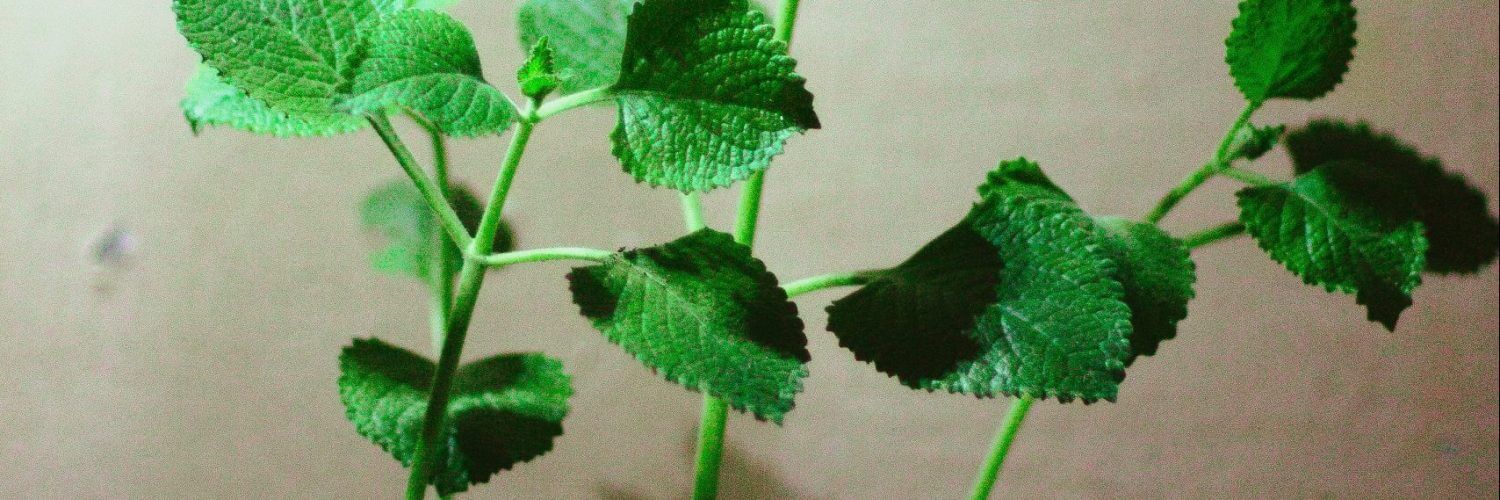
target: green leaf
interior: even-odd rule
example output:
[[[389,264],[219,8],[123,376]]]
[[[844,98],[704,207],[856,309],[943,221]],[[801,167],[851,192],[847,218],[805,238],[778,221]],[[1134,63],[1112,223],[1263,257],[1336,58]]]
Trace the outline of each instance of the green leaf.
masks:
[[[1119,271],[1106,248],[1111,244],[1091,219],[1043,175],[1034,163],[1021,159],[1002,163],[981,188],[984,199],[959,226],[939,237],[906,262],[831,307],[829,329],[857,356],[912,387],[989,397],[999,394],[1057,398],[1061,401],[1115,399],[1130,351],[1131,311],[1126,302],[1126,290],[1115,277]]]
[[[555,51],[555,60],[563,94],[612,85],[618,80],[625,39],[627,18],[636,0],[525,0],[518,9],[517,18],[522,47],[533,47],[543,37],[547,37]]]
[[[447,135],[468,137],[502,133],[515,119],[514,106],[506,96],[483,79],[479,58],[472,36],[461,23],[444,13],[427,10],[407,10],[385,17],[365,30],[368,43],[367,56],[360,66],[353,85],[353,95],[342,104],[355,114],[380,113],[393,106],[404,107],[424,116]]]
[[[563,372],[561,362],[537,353],[500,355],[466,364],[456,372],[443,435],[441,453],[432,483],[443,496],[466,490],[471,484],[486,483],[494,473],[540,456],[553,448],[553,440],[563,432],[561,422],[569,411],[568,400],[572,393],[569,377]],[[426,358],[375,339],[357,339],[340,354],[339,391],[347,416],[360,434],[382,447],[408,468],[422,443],[421,433],[435,365]]]
[[[1264,126],[1266,127],[1247,126],[1238,131],[1231,148],[1231,159],[1241,159],[1254,160],[1258,159],[1271,150],[1277,145],[1286,131],[1286,125]]]
[[[306,118],[295,118],[271,108],[261,101],[248,96],[244,91],[225,82],[212,67],[201,64],[186,87],[186,97],[180,102],[184,115],[195,134],[200,133],[205,127],[225,126],[252,133],[282,137],[314,137],[331,136],[360,130],[368,125],[367,121],[348,115],[322,115]]]
[[[1245,189],[1238,193],[1242,221],[1262,248],[1307,283],[1321,285],[1328,290],[1354,294],[1358,303],[1367,306],[1369,318],[1393,330],[1401,312],[1412,304],[1410,293],[1420,284],[1427,246],[1422,224],[1414,219],[1413,201],[1404,189],[1356,162],[1329,163],[1301,176],[1291,183]]]
[[[1239,16],[1233,21],[1231,34],[1227,40],[1227,61],[1235,83],[1247,100],[1260,103],[1272,98],[1317,99],[1332,91],[1341,81],[1353,56],[1356,29],[1355,10],[1350,0],[1245,0],[1239,4]]]
[[[1117,265],[1116,279],[1122,284],[1125,293],[1124,300],[1131,310],[1131,357],[1127,365],[1138,356],[1155,354],[1161,342],[1176,337],[1176,324],[1188,315],[1187,304],[1196,296],[1193,287],[1196,280],[1195,265],[1182,243],[1153,225],[1114,217],[1096,217],[1095,221],[1104,236],[1105,249]]]
[[[370,193],[361,205],[361,222],[367,229],[381,233],[387,240],[387,246],[371,256],[372,264],[376,270],[392,274],[411,276],[429,284],[433,282],[432,270],[436,269],[439,243],[443,247],[451,262],[462,261],[462,253],[453,245],[416,187],[408,180],[403,178],[385,184]],[[454,209],[471,232],[476,229],[482,213],[482,204],[467,188],[455,184],[450,187],[448,194]],[[508,251],[514,247],[514,236],[506,223],[502,222],[497,234],[496,251]]]
[[[543,36],[533,45],[527,60],[518,71],[517,80],[523,94],[534,99],[541,99],[556,90],[561,83],[555,69],[554,52],[547,37]]]
[[[1426,256],[1426,271],[1439,273],[1473,273],[1495,260],[1500,239],[1500,227],[1489,209],[1487,196],[1459,174],[1446,171],[1438,159],[1424,155],[1392,136],[1374,131],[1365,123],[1352,124],[1335,120],[1316,120],[1287,136],[1286,143],[1298,173],[1305,173],[1329,162],[1353,160],[1361,163],[1378,175],[1385,176],[1415,197],[1417,218],[1423,223],[1429,244]]]
[[[292,117],[307,120],[337,120],[340,113],[334,108],[338,98],[347,92],[360,56],[361,41],[356,26],[379,17],[385,7],[370,0],[287,0],[272,2],[257,0],[174,0],[179,29],[207,65],[219,71],[227,82],[271,108]]]
[[[773,275],[749,251],[726,234],[706,228],[665,245],[619,253],[600,265],[574,269],[569,275],[574,300],[597,329],[649,367],[682,386],[725,400],[732,407],[778,423],[793,406],[807,371],[804,365],[810,358],[801,320]]]
[[[977,188],[982,199],[992,196],[1003,196],[1025,194],[1045,198],[1055,198],[1069,202],[1073,201],[1069,195],[1059,187],[1043,172],[1038,164],[1023,157],[1012,160],[1002,161],[997,168],[987,174],[986,182]]]
[[[459,0],[405,0],[405,8],[412,9],[441,10],[445,10],[453,5],[457,4]]]
[[[880,275],[864,287],[829,306],[828,330],[834,333],[842,346],[853,352],[858,360],[871,363],[880,371],[896,377],[908,386],[919,387],[925,380],[941,378],[962,362],[979,356],[982,347],[973,337],[971,332],[979,315],[998,300],[997,287],[1002,266],[998,253],[966,220],[933,240],[902,264]]]
[[[620,77],[614,88],[617,95],[619,123],[612,136],[614,154],[638,181],[688,192],[724,187],[767,168],[791,135],[820,127],[804,78],[794,72],[795,61],[787,55],[786,45],[773,39],[773,29],[743,0],[646,0],[630,15]]]

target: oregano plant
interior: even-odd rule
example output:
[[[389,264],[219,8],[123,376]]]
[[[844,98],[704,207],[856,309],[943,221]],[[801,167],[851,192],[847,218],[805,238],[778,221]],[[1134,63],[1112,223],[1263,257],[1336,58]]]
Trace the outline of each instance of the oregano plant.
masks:
[[[507,93],[509,72],[486,74],[470,31],[444,10],[454,0],[173,0],[180,31],[203,61],[192,75],[181,107],[195,134],[215,126],[280,137],[327,137],[373,130],[406,177],[375,189],[358,210],[362,224],[388,241],[370,260],[376,270],[417,280],[430,291],[432,357],[358,335],[338,356],[338,392],[354,429],[411,470],[405,497],[452,496],[550,451],[570,412],[571,381],[560,361],[541,353],[503,353],[460,363],[477,300],[490,271],[542,261],[576,261],[565,282],[583,320],[662,378],[703,395],[694,498],[716,497],[727,412],[732,408],[776,425],[792,417],[810,362],[807,327],[791,298],[829,288],[858,287],[829,306],[827,329],[855,357],[911,389],[1013,401],[977,476],[972,497],[987,498],[1026,414],[1037,400],[1091,403],[1117,400],[1127,369],[1174,338],[1196,292],[1195,248],[1245,235],[1306,283],[1351,296],[1374,323],[1393,331],[1424,276],[1476,272],[1496,259],[1497,225],[1483,194],[1437,160],[1363,122],[1324,117],[1300,126],[1255,123],[1256,112],[1270,100],[1316,100],[1336,89],[1355,53],[1356,11],[1350,0],[1243,0],[1228,33],[1226,62],[1245,105],[1209,158],[1142,217],[1093,213],[1050,179],[1040,161],[1004,158],[978,185],[968,212],[899,265],[783,281],[752,251],[766,174],[788,140],[821,126],[813,95],[789,52],[800,2],[784,0],[769,14],[747,0],[523,0],[515,13],[526,58]],[[517,249],[503,211],[534,130],[556,115],[611,102],[618,124],[607,139],[627,181],[681,193],[685,235],[650,247],[616,250],[569,247]],[[1239,218],[1184,235],[1169,234],[1158,226],[1186,196],[1215,178],[1238,182]],[[508,136],[494,182],[483,198],[448,175],[447,140]],[[700,193],[739,187],[737,223],[723,231],[705,226]],[[412,120],[427,132],[434,154],[425,168],[400,138],[391,119]],[[1242,168],[1281,146],[1291,156],[1295,170],[1271,177]]]

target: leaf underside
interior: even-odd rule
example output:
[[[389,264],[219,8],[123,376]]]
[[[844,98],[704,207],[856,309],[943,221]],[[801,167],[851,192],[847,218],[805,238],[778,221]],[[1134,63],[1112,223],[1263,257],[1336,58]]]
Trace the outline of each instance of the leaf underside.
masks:
[[[181,106],[185,117],[195,134],[209,127],[224,126],[256,134],[284,137],[326,137],[357,131],[367,127],[368,121],[349,115],[319,115],[306,118],[295,118],[271,108],[263,102],[251,97],[242,90],[224,81],[213,67],[201,64],[189,81]]]
[[[569,410],[567,401],[573,391],[559,361],[537,353],[500,355],[463,365],[455,376],[440,456],[432,483],[442,495],[464,491],[472,484],[487,482],[493,474],[551,451],[554,439],[563,433],[561,423]],[[354,423],[358,432],[391,454],[408,468],[421,445],[421,433],[435,364],[418,355],[375,339],[358,339],[340,355],[339,392],[349,420]]]
[[[606,337],[668,380],[724,400],[734,408],[779,423],[792,408],[807,371],[804,364],[810,359],[802,322],[773,275],[749,251],[726,234],[705,229],[664,245],[620,253],[599,265],[577,268],[569,275],[573,296],[581,311]]]
[[[1356,26],[1355,11],[1351,0],[1245,0],[1239,4],[1239,16],[1233,21],[1231,36],[1226,40],[1227,54],[1226,59],[1235,83],[1247,100],[1260,103],[1272,98],[1317,99],[1333,90],[1341,81],[1353,56]]]
[[[619,123],[612,135],[614,153],[637,181],[687,192],[702,191],[728,186],[768,167],[790,136],[820,126],[804,78],[794,72],[795,63],[784,44],[774,40],[772,28],[742,0],[650,0],[639,5],[629,17],[619,79],[615,84]]]
[[[1400,313],[1412,304],[1410,293],[1420,284],[1427,246],[1422,224],[1415,219],[1412,200],[1401,188],[1356,162],[1336,162],[1319,167],[1286,184],[1244,189],[1238,195],[1242,221],[1263,250],[1309,284],[1321,285],[1327,290],[1353,294],[1368,310],[1368,317],[1393,331]]]
[[[1302,174],[1328,163],[1340,161],[1357,161],[1372,171],[1373,175],[1383,176],[1410,192],[1416,203],[1416,216],[1424,227],[1429,246],[1426,255],[1426,271],[1438,273],[1474,273],[1495,260],[1500,239],[1500,226],[1490,211],[1487,197],[1460,174],[1446,171],[1438,159],[1424,155],[1392,136],[1374,131],[1365,123],[1353,124],[1335,120],[1316,120],[1286,136],[1286,147],[1292,157],[1297,173]]]

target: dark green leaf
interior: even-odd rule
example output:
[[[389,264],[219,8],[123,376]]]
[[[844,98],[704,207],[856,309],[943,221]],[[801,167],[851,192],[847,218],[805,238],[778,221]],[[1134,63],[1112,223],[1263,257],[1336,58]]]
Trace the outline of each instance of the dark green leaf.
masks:
[[[387,16],[365,29],[367,41],[367,56],[360,65],[353,86],[353,96],[342,103],[344,107],[357,114],[381,113],[394,106],[404,107],[424,116],[447,135],[474,136],[502,133],[515,119],[514,106],[504,94],[484,81],[477,52],[471,35],[461,23],[444,13],[427,10],[408,10]]]
[[[179,29],[207,65],[219,71],[226,81],[271,108],[295,118],[307,120],[336,120],[338,113],[334,102],[348,91],[360,53],[361,40],[355,26],[378,18],[387,6],[368,0],[288,0],[273,2],[254,0],[174,0]]]
[[[1289,135],[1285,141],[1299,174],[1331,162],[1354,159],[1377,174],[1388,178],[1415,197],[1417,219],[1423,223],[1430,244],[1426,256],[1426,270],[1439,273],[1472,273],[1495,260],[1500,234],[1496,219],[1490,212],[1486,196],[1459,174],[1446,171],[1438,159],[1422,155],[1410,146],[1389,135],[1375,132],[1365,123],[1354,124],[1333,120],[1317,120]]]
[[[1161,342],[1176,337],[1176,324],[1188,315],[1187,304],[1196,296],[1193,287],[1196,280],[1195,265],[1181,242],[1173,238],[1153,225],[1112,217],[1096,217],[1095,221],[1104,235],[1104,247],[1117,265],[1116,277],[1123,286],[1125,294],[1124,300],[1131,310],[1131,357],[1127,365],[1138,356],[1155,354]]]
[[[807,373],[804,363],[810,359],[802,324],[794,306],[761,261],[752,257],[748,248],[734,242],[729,235],[705,229],[664,245],[620,253],[600,265],[574,269],[569,276],[573,296],[581,311],[606,337],[669,380],[727,401],[733,407],[779,423],[790,409]]]
[[[261,101],[248,96],[244,91],[225,82],[213,68],[201,64],[186,87],[186,96],[181,103],[184,115],[196,135],[205,127],[226,126],[248,132],[281,137],[302,137],[331,136],[360,130],[369,124],[365,120],[349,115],[330,114],[313,116],[305,118],[295,118],[271,108]]]
[[[563,94],[612,85],[618,80],[625,39],[626,20],[636,0],[526,0],[520,5],[517,15],[522,47],[533,47],[543,36],[547,37],[556,52],[555,58]]]
[[[1239,16],[1234,20],[1232,33],[1227,40],[1227,61],[1235,83],[1247,100],[1260,103],[1272,98],[1317,99],[1333,90],[1341,81],[1353,56],[1356,29],[1355,10],[1350,0],[1245,0],[1239,4]]]
[[[913,387],[987,397],[999,394],[1057,398],[1061,401],[1114,399],[1130,352],[1131,312],[1107,246],[1111,244],[1091,219],[1041,173],[1036,164],[1023,159],[1002,163],[981,189],[984,199],[961,224],[928,245],[914,257],[830,308],[830,328],[855,355]]]
[[[1422,224],[1414,219],[1413,202],[1408,193],[1382,176],[1372,174],[1369,168],[1355,162],[1337,162],[1324,165],[1287,184],[1249,188],[1238,193],[1242,222],[1264,250],[1309,284],[1321,285],[1330,291],[1354,294],[1358,302],[1368,308],[1369,318],[1393,330],[1401,312],[1412,304],[1410,294],[1420,283],[1427,245]]]
[[[561,83],[555,69],[554,58],[554,52],[547,37],[543,36],[532,47],[527,60],[518,71],[517,80],[523,94],[534,99],[541,99],[556,90]]]
[[[442,441],[441,456],[432,484],[444,495],[466,490],[472,484],[487,482],[493,474],[551,451],[553,440],[563,432],[561,423],[569,410],[570,382],[560,362],[537,353],[499,355],[464,365],[456,374]],[[435,366],[430,360],[375,339],[356,339],[340,356],[339,392],[347,414],[359,433],[382,447],[408,468],[421,443],[421,432]]]
[[[372,256],[372,264],[378,271],[414,277],[432,284],[432,270],[436,269],[439,243],[448,254],[449,262],[462,261],[461,252],[451,242],[418,190],[409,180],[399,179],[386,184],[371,192],[361,206],[361,221],[366,228],[377,231],[387,238],[387,246]],[[449,190],[449,199],[458,215],[471,232],[476,229],[482,213],[482,205],[468,189],[460,185],[452,185]],[[508,251],[514,247],[513,234],[503,221],[497,234],[496,251]]]
[[[1286,125],[1275,125],[1262,127],[1250,126],[1244,127],[1238,132],[1231,149],[1231,159],[1241,158],[1249,160],[1257,160],[1275,147],[1285,133]]]
[[[794,72],[795,61],[787,55],[786,45],[773,39],[773,29],[743,0],[646,0],[630,15],[620,78],[614,87],[619,99],[619,124],[612,135],[615,155],[638,181],[688,192],[727,186],[767,167],[791,135],[820,126],[804,78]]]

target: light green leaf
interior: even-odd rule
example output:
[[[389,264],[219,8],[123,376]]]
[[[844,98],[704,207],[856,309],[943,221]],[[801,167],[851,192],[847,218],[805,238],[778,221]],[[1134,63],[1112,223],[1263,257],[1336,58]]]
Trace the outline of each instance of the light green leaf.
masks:
[[[804,78],[794,72],[795,63],[784,44],[773,39],[773,29],[743,0],[646,0],[630,15],[620,78],[613,88],[618,96],[619,123],[612,136],[615,154],[638,181],[688,192],[724,187],[767,168],[791,135],[820,126]]]
[[[1138,356],[1155,354],[1161,342],[1176,337],[1176,324],[1188,315],[1187,304],[1196,296],[1193,287],[1196,280],[1195,265],[1182,243],[1153,225],[1114,217],[1096,217],[1095,221],[1104,237],[1105,249],[1117,265],[1115,277],[1124,287],[1126,304],[1130,307],[1132,328],[1130,364]]]
[[[559,361],[539,354],[504,354],[461,366],[455,376],[437,468],[432,483],[442,495],[464,491],[472,484],[487,482],[493,474],[551,451],[554,439],[563,433],[561,423],[569,410],[570,382]],[[435,366],[432,362],[416,354],[375,339],[357,339],[340,355],[339,391],[347,416],[361,435],[373,441],[408,468],[421,445],[421,432]]]
[[[517,80],[523,94],[534,99],[541,99],[556,90],[561,83],[555,69],[554,52],[547,37],[542,36],[532,48],[526,61],[517,73]]]
[[[1239,130],[1231,146],[1231,159],[1241,159],[1254,160],[1258,159],[1271,150],[1277,145],[1286,131],[1286,125],[1275,125],[1262,127],[1248,126]]]
[[[1340,83],[1353,57],[1356,27],[1355,10],[1350,0],[1245,0],[1239,4],[1239,16],[1233,21],[1233,30],[1227,41],[1227,61],[1235,83],[1247,100],[1260,103],[1272,98],[1317,99],[1331,91]]]
[[[1371,175],[1370,169],[1353,161],[1326,164],[1287,184],[1248,188],[1238,193],[1242,223],[1265,251],[1309,284],[1321,285],[1328,290],[1354,294],[1358,303],[1367,306],[1369,318],[1393,331],[1400,313],[1412,304],[1410,293],[1420,284],[1427,246],[1422,224],[1416,221],[1412,201],[1404,189],[1377,175]]]
[[[525,0],[518,9],[517,18],[522,47],[533,47],[545,35],[556,52],[555,58],[563,94],[612,85],[618,80],[625,39],[626,20],[636,0]]]
[[[208,66],[218,70],[227,82],[273,109],[295,118],[310,120],[334,120],[339,113],[335,108],[336,99],[348,91],[360,53],[361,40],[355,27],[379,17],[382,7],[369,0],[288,0],[273,2],[257,0],[173,0],[180,31]]]
[[[385,17],[365,30],[369,48],[354,80],[353,95],[342,104],[356,114],[380,113],[393,106],[404,107],[424,116],[447,135],[470,137],[504,132],[515,119],[514,106],[504,94],[484,81],[477,52],[471,35],[461,23],[444,13],[426,10],[408,10]]]
[[[1426,256],[1426,271],[1439,273],[1474,273],[1496,259],[1500,228],[1489,209],[1487,197],[1460,174],[1446,171],[1439,159],[1423,155],[1391,135],[1375,132],[1365,123],[1352,124],[1335,120],[1316,120],[1288,135],[1286,142],[1298,173],[1304,173],[1331,162],[1347,160],[1357,161],[1371,170],[1372,174],[1386,177],[1415,197],[1417,219],[1423,224],[1429,245]]]
[[[797,316],[795,307],[762,262],[752,257],[748,248],[737,243],[727,234],[704,229],[665,245],[620,253],[599,265],[574,269],[569,278],[575,303],[598,330],[650,368],[682,386],[725,400],[733,408],[779,423],[792,408],[807,371],[804,365],[809,359],[802,322]]]
[[[206,127],[225,126],[252,133],[282,137],[315,137],[336,135],[360,130],[368,125],[366,121],[350,115],[327,114],[303,118],[295,118],[271,108],[261,101],[250,97],[243,91],[225,82],[213,68],[201,64],[187,85],[186,96],[180,103],[186,119],[196,135]]]
[[[361,222],[367,229],[381,233],[387,240],[387,246],[371,256],[372,264],[376,270],[392,274],[411,276],[429,284],[433,282],[432,270],[436,269],[439,243],[448,255],[449,263],[462,261],[462,253],[451,242],[417,188],[408,180],[403,178],[388,183],[371,192],[361,205]],[[459,185],[452,185],[448,191],[449,200],[457,214],[471,232],[476,229],[482,213],[482,205],[468,189]],[[514,235],[502,220],[496,239],[496,252],[508,251],[514,247]]]
[[[986,397],[1002,394],[1056,397],[1059,401],[1115,399],[1130,354],[1131,310],[1125,301],[1126,291],[1116,277],[1120,271],[1106,248],[1111,244],[1091,219],[1041,173],[1035,163],[1020,159],[1003,163],[980,189],[984,199],[958,227],[944,234],[905,263],[831,307],[829,329],[857,356],[914,388],[948,391]]]

